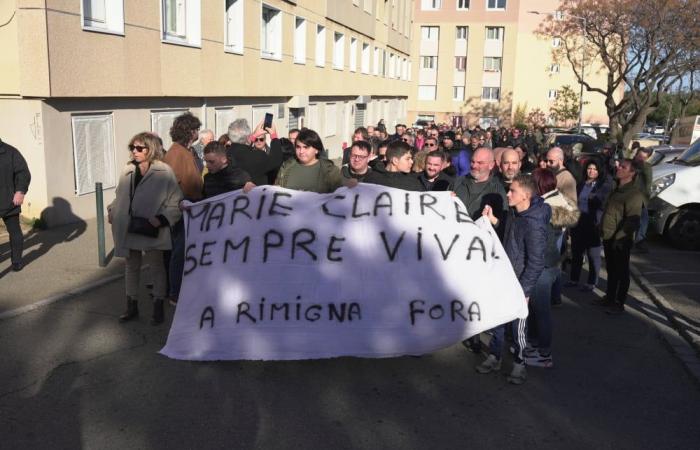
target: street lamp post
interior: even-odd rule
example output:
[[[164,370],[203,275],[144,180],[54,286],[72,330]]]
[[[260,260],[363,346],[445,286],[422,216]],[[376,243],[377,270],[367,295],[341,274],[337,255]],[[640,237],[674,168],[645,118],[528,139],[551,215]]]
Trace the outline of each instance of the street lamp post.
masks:
[[[582,128],[583,97],[585,64],[585,49],[586,39],[587,19],[584,17],[566,13],[558,12],[563,16],[569,16],[582,21],[582,40],[583,38],[582,49],[581,74],[579,105],[578,132],[580,135]],[[538,11],[528,11],[528,13],[538,15],[546,15],[556,17],[556,13],[545,13]]]

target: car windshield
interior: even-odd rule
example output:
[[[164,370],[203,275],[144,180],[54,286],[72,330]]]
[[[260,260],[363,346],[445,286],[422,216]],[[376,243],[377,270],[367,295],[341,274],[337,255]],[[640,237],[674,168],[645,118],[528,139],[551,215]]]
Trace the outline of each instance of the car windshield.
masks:
[[[676,162],[680,162],[681,164],[692,165],[700,165],[700,139],[698,139],[686,150],[677,158]]]
[[[556,143],[560,145],[566,145],[579,142],[582,142],[586,140],[585,137],[578,135],[561,135],[556,137]]]

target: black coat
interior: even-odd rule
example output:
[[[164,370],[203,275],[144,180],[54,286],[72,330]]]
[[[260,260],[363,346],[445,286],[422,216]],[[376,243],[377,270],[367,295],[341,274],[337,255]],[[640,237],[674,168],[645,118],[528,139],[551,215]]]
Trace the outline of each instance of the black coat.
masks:
[[[582,249],[601,246],[600,233],[600,223],[604,206],[611,192],[613,183],[612,178],[604,177],[596,182],[588,198],[588,212],[582,212],[578,224],[571,229],[572,245]],[[577,194],[581,194],[580,193],[585,184],[580,182],[577,186]]]
[[[242,169],[230,164],[216,173],[208,173],[204,176],[203,191],[203,198],[209,198],[223,193],[237,190],[242,188],[251,178],[249,174]]]
[[[31,180],[31,176],[26,161],[17,149],[5,143],[0,140],[0,217],[6,217],[19,214],[22,207],[13,205],[13,197],[16,192],[21,192],[26,194]]]
[[[424,187],[418,180],[414,174],[410,173],[409,174],[400,172],[389,172],[384,169],[383,166],[377,165],[374,170],[369,173],[363,180],[364,183],[368,183],[381,185],[389,187],[412,191],[425,191]]]
[[[431,182],[428,179],[425,174],[425,172],[421,172],[417,177],[420,182],[423,186],[425,191],[449,191],[453,190],[454,179],[451,177],[441,172],[438,175],[435,181]]]
[[[273,175],[277,173],[282,163],[283,158],[281,145],[279,139],[276,138],[271,141],[269,153],[257,149],[249,145],[233,143],[227,151],[227,155],[231,163],[239,167],[249,174],[253,183],[257,185],[264,185],[269,184],[269,174]]]

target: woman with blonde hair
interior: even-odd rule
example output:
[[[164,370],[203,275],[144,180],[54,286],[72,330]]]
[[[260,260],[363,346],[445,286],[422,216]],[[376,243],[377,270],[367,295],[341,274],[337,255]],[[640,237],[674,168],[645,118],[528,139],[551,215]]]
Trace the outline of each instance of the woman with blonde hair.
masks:
[[[180,220],[181,214],[178,204],[184,198],[172,169],[162,161],[163,151],[159,138],[152,133],[143,132],[134,136],[129,142],[130,160],[120,176],[116,189],[116,197],[108,207],[108,220],[112,227],[114,243],[114,256],[126,258],[125,277],[127,308],[119,320],[124,322],[138,317],[138,295],[142,263],[149,264],[153,285],[154,306],[151,322],[154,326],[164,321],[164,299],[166,295],[166,274],[163,259],[163,251],[171,249],[170,225]]]

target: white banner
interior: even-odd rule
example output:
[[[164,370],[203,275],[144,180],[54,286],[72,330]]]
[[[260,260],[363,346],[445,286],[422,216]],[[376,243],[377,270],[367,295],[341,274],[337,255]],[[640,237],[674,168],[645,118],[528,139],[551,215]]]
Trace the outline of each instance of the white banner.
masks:
[[[271,186],[259,187],[247,194],[238,190],[194,204],[186,215],[187,238],[183,284],[172,327],[162,354],[172,358],[192,360],[293,360],[344,356],[375,357],[417,355],[434,351],[527,314],[525,297],[501,245],[489,223],[473,223],[462,202],[448,192],[411,192],[362,183],[354,189],[342,188],[331,194],[301,192]]]

